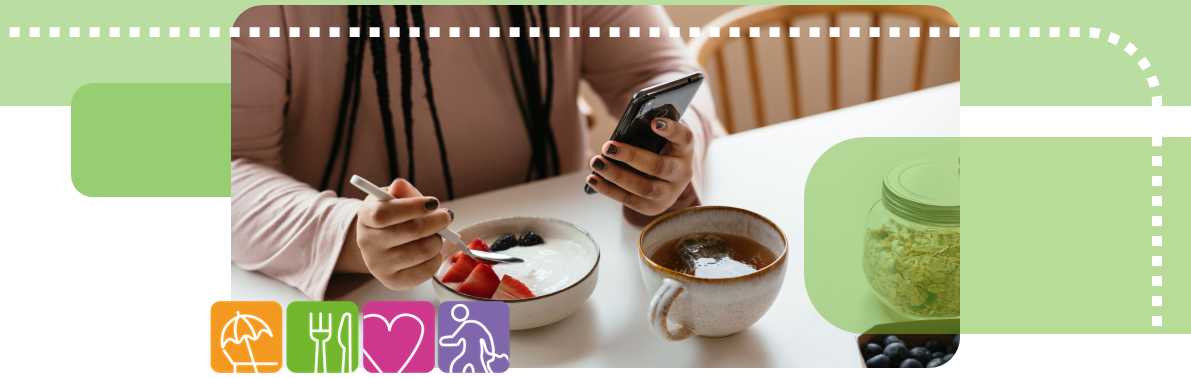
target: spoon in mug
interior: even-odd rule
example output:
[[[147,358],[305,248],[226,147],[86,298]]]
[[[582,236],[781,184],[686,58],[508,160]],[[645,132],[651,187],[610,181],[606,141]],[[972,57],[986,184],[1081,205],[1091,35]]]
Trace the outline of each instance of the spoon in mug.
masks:
[[[462,252],[474,259],[480,259],[493,261],[503,263],[523,263],[522,259],[506,255],[488,252],[470,250],[462,240],[460,235],[451,229],[447,228],[437,233],[446,242],[454,244],[460,248]],[[395,197],[363,178],[354,174],[350,181],[356,187],[382,201],[393,200]]]

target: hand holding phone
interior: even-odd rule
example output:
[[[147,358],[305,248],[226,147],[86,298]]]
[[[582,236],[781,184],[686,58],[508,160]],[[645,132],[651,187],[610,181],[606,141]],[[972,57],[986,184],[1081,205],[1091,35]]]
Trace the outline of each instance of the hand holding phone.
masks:
[[[589,176],[584,190],[590,195],[599,192],[623,203],[628,207],[646,215],[656,215],[670,207],[690,182],[693,171],[693,133],[680,119],[702,83],[703,75],[697,72],[679,79],[641,90],[633,98],[609,141],[601,148],[602,155],[592,159],[593,175]]]

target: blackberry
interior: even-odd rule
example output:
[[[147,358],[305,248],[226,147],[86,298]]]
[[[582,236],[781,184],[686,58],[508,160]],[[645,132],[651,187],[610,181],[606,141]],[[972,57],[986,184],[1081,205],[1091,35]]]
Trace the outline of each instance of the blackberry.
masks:
[[[518,241],[516,237],[512,234],[505,234],[497,239],[490,247],[493,252],[502,251],[514,247],[518,245]]]
[[[531,231],[526,231],[520,236],[520,240],[517,245],[524,246],[531,246],[535,245],[544,244],[544,240],[540,236],[535,233]]]

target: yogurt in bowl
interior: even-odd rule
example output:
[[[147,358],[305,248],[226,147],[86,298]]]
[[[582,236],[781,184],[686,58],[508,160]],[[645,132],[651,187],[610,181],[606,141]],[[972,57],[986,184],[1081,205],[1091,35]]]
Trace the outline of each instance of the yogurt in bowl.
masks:
[[[556,219],[539,217],[509,217],[484,221],[459,230],[463,240],[470,241],[479,238],[490,244],[504,234],[520,235],[526,231],[532,231],[542,237],[545,243],[532,246],[518,246],[497,252],[524,259],[525,262],[517,264],[496,264],[491,267],[499,279],[507,275],[520,281],[533,292],[534,297],[521,299],[500,300],[510,306],[511,330],[535,328],[562,320],[577,311],[591,295],[597,282],[600,251],[594,239],[584,230],[570,223]],[[441,301],[493,301],[494,299],[478,297],[457,292],[460,282],[443,283],[442,278],[452,265],[451,261],[444,261],[434,279],[436,296]],[[459,252],[457,246],[444,244],[444,254],[449,256]]]

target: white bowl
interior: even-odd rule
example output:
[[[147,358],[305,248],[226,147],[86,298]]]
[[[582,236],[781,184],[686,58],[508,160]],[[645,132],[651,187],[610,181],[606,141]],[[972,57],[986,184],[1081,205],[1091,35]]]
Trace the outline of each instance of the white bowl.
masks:
[[[584,304],[594,291],[597,281],[600,253],[597,243],[586,231],[570,223],[556,219],[541,217],[507,217],[489,220],[474,224],[459,230],[463,240],[468,241],[478,238],[485,240],[493,240],[502,235],[509,234],[519,235],[526,231],[533,231],[546,240],[570,240],[585,248],[596,257],[594,265],[584,278],[573,284],[556,292],[531,298],[510,300],[497,300],[472,296],[460,293],[446,286],[439,278],[437,273],[434,279],[434,289],[439,302],[454,301],[503,301],[510,307],[511,330],[519,330],[539,327],[559,321],[573,314]],[[443,244],[444,252],[457,252],[457,245]],[[444,266],[451,263],[444,261]]]

